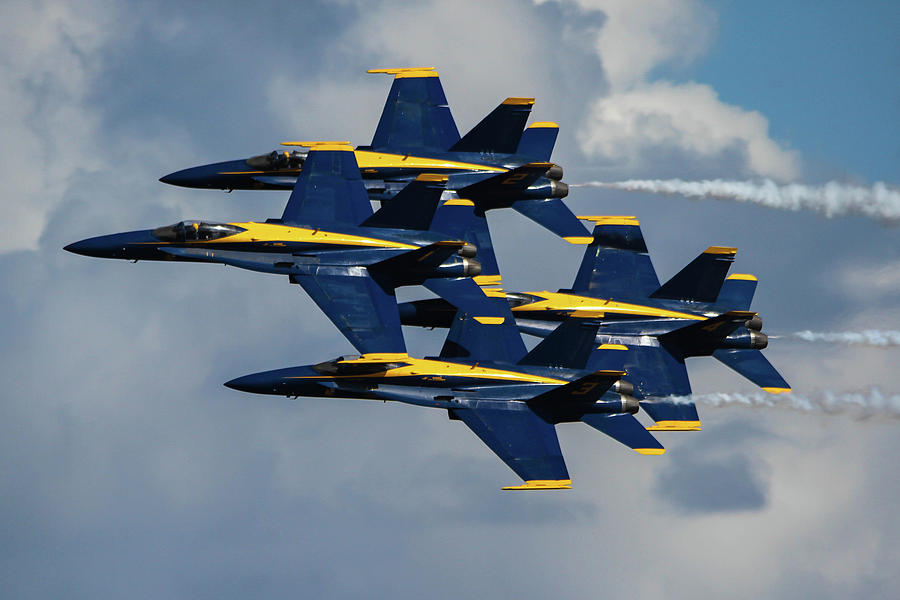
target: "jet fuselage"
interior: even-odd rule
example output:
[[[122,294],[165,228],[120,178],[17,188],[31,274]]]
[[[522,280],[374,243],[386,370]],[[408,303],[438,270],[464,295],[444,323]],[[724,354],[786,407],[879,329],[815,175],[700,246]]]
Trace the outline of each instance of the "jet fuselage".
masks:
[[[457,252],[434,269],[433,277],[457,277],[478,272],[478,263],[473,258],[476,249],[471,245],[446,241],[446,237],[431,232],[380,228],[350,227],[345,226],[322,229],[276,223],[241,222],[237,223],[215,223],[199,221],[184,221],[171,226],[113,234],[86,239],[66,246],[65,250],[86,256],[132,260],[169,260],[195,262],[218,262],[258,271],[291,274],[303,272],[302,267],[313,268],[323,264],[330,266],[366,266],[428,245],[445,243],[458,246]]]
[[[456,360],[410,358],[406,355],[365,355],[358,357],[342,357],[322,363],[257,373],[237,378],[226,383],[228,387],[246,392],[294,397],[334,397],[384,400],[442,409],[495,408],[514,410],[535,410],[535,406],[526,407],[526,402],[543,393],[590,374],[591,371]],[[629,391],[628,385],[618,381],[597,400],[583,403],[568,402],[536,408],[544,419],[554,423],[576,421],[586,414],[612,414],[637,412],[639,405],[633,397],[613,390]]]

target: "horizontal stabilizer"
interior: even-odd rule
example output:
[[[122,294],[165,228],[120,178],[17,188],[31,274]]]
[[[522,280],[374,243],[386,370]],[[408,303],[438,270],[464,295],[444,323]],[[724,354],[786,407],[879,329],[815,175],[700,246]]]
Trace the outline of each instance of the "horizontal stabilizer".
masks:
[[[724,310],[749,310],[758,282],[755,276],[747,274],[733,274],[728,276],[724,282],[717,298],[715,302],[716,306]]]
[[[462,421],[505,463],[526,482],[525,486],[511,487],[507,489],[563,489],[571,487],[571,483],[554,426],[539,417],[525,406],[514,409],[454,409],[451,415]]]
[[[404,229],[425,231],[431,227],[437,207],[448,180],[446,176],[430,174],[421,174],[413,181],[408,184],[390,200],[384,201],[381,208],[363,222],[361,226],[370,227]]]
[[[545,392],[529,400],[528,404],[535,406],[546,405],[560,407],[567,403],[581,404],[586,403],[593,403],[600,399],[613,385],[617,381],[625,375],[624,371],[606,370],[608,371],[597,371],[579,379]]]
[[[678,402],[664,398],[652,398],[640,401],[641,408],[657,423],[647,429],[651,431],[691,431],[700,430],[701,423],[694,402]]]
[[[549,122],[538,122],[532,124],[522,133],[516,153],[519,156],[535,161],[549,161],[556,142],[559,130],[559,126],[555,123]]]
[[[645,298],[660,286],[637,219],[632,216],[592,216],[578,218],[594,222],[593,240],[586,248],[571,291],[599,298]]]
[[[663,454],[666,450],[645,427],[631,414],[586,414],[580,420],[597,429],[623,444],[642,454]]]
[[[400,154],[427,155],[436,152],[445,152],[458,141],[460,137],[437,73],[431,68],[402,68],[398,69],[372,69],[369,73],[383,73],[395,76],[371,145],[373,151]]]
[[[714,246],[708,248],[674,276],[649,296],[655,298],[711,303],[717,299],[728,271],[736,253],[736,248]]]
[[[508,98],[491,112],[450,148],[450,152],[478,152],[502,154],[514,154],[519,144],[523,131],[534,103],[534,98]]]
[[[599,324],[598,322],[575,318],[569,318],[560,325],[517,363],[523,365],[549,366],[562,368],[583,369],[595,346],[594,342]]]
[[[712,355],[721,362],[762,388],[764,390],[771,393],[787,393],[791,391],[791,387],[765,357],[760,350],[748,349],[722,349],[714,351]]]
[[[560,198],[547,198],[545,199],[524,199],[515,201],[512,205],[513,209],[566,240],[575,243],[583,243],[590,240],[589,232]]]

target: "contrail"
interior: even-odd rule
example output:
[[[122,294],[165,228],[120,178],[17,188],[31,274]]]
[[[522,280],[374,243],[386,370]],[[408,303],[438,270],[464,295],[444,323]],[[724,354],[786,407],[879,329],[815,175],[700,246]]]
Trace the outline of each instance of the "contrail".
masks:
[[[570,184],[570,187],[591,187],[681,195],[692,198],[711,198],[750,203],[777,209],[797,211],[805,209],[815,211],[829,218],[852,214],[865,216],[876,219],[884,224],[893,225],[900,223],[900,190],[891,188],[881,181],[870,187],[855,186],[832,182],[819,186],[797,184],[779,185],[768,179],[758,182],[717,180],[688,181],[670,179],[666,180],[630,180],[614,182],[591,181],[582,183]]]
[[[803,412],[820,412],[830,414],[839,414],[851,412],[859,419],[879,418],[900,419],[900,395],[885,395],[876,388],[872,388],[867,392],[857,392],[837,393],[829,391],[818,392],[813,395],[799,395],[795,393],[774,395],[763,392],[749,393],[713,393],[671,398],[677,402],[693,402],[715,407],[744,406],[755,408],[786,408]]]
[[[794,333],[789,337],[809,342],[820,342],[879,347],[893,347],[900,346],[900,331],[865,330],[857,332],[815,332],[806,330]]]

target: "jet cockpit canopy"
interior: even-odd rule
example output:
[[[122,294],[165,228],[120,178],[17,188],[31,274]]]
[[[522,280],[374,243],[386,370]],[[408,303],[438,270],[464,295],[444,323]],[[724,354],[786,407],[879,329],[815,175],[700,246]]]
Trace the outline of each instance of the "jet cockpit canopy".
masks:
[[[246,231],[246,229],[230,224],[196,221],[198,220],[187,220],[173,225],[160,227],[153,230],[153,236],[162,241],[173,242],[208,241],[230,236]]]
[[[299,169],[306,159],[307,152],[295,150],[289,153],[286,151],[273,151],[269,154],[265,154],[252,157],[246,160],[247,165],[255,169],[264,170]]]

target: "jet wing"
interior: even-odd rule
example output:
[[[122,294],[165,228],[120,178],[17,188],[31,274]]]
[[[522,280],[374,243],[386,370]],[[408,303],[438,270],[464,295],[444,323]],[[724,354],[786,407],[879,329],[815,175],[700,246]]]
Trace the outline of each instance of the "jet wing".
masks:
[[[335,223],[358,225],[373,215],[371,206],[352,147],[346,144],[308,142],[301,145],[308,145],[311,149],[293,188],[282,217],[283,223],[316,226]]]
[[[354,267],[342,269],[323,267],[308,275],[291,275],[291,281],[299,284],[342,333],[360,353],[406,353],[395,295],[385,291],[368,273],[364,267]]]
[[[587,247],[571,291],[601,298],[645,298],[659,288],[659,280],[653,267],[637,218],[629,216],[580,217],[594,222],[593,240]]]
[[[445,152],[461,139],[443,91],[438,74],[433,68],[399,68],[395,69],[372,69],[367,72],[391,74],[395,76],[371,145],[374,151],[402,154],[424,154]]]
[[[520,477],[525,481],[525,485],[506,487],[502,489],[571,489],[571,481],[562,455],[554,425],[543,420],[523,404],[521,408],[472,408],[454,409],[451,416],[463,421],[476,435]]]

